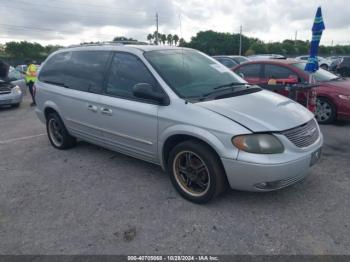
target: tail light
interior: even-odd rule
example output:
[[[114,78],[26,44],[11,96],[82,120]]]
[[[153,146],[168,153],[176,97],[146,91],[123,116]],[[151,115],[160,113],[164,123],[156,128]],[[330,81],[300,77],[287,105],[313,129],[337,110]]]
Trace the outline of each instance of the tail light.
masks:
[[[314,113],[316,112],[317,100],[317,92],[315,88],[312,88],[309,93],[308,102],[308,106],[309,112],[310,110],[313,114]]]

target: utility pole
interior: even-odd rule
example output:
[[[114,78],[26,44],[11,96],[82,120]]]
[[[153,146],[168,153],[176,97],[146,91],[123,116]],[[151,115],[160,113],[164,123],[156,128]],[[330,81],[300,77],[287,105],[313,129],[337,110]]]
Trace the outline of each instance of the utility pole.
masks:
[[[158,28],[159,26],[158,13],[156,13],[156,45],[160,44],[159,43],[159,33]]]
[[[242,53],[242,24],[240,27],[240,35],[239,42],[240,40],[239,47],[239,54],[241,57]]]
[[[295,46],[297,42],[297,39],[298,31],[296,29],[295,34]]]

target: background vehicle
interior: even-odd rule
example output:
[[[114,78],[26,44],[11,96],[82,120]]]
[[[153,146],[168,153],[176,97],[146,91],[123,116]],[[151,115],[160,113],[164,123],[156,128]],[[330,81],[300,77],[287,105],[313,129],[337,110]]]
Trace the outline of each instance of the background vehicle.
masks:
[[[21,88],[14,84],[10,82],[9,75],[9,71],[10,67],[6,64],[4,62],[0,61],[0,106],[6,105],[10,105],[14,107],[18,107],[22,101],[23,95]]]
[[[344,79],[320,68],[315,74],[315,79],[319,85],[316,89],[317,97],[316,117],[319,123],[323,123],[325,124],[334,122],[337,119],[350,120],[350,83],[349,79]],[[305,63],[292,60],[268,60],[262,61],[251,62],[238,66],[234,70],[235,72],[244,75],[244,79],[250,83],[259,85],[264,88],[268,83],[270,79],[276,79],[281,82],[298,83],[308,82],[309,78],[309,74],[304,71]],[[298,102],[305,105],[305,95],[301,94],[298,98]],[[282,93],[283,95],[287,95],[286,93]]]
[[[323,138],[313,114],[295,102],[257,87],[248,84],[230,70],[215,60],[196,50],[162,46],[143,46],[103,45],[98,45],[63,49],[50,56],[41,69],[36,84],[37,115],[46,124],[49,140],[55,148],[66,149],[75,145],[76,137],[107,148],[160,165],[169,172],[171,181],[178,192],[185,198],[197,203],[204,203],[225,190],[228,183],[232,188],[254,191],[268,191],[280,189],[303,179],[319,156]]]
[[[319,67],[325,70],[329,70],[329,69],[331,65],[332,61],[320,56],[318,56]],[[305,56],[301,56],[295,57],[295,60],[307,62],[307,61],[309,57],[308,55],[303,55]]]
[[[345,56],[340,60],[338,66],[337,64],[336,72],[342,76],[345,77],[350,77],[350,56]]]
[[[213,58],[220,62],[222,64],[231,69],[235,67],[237,65],[246,62],[250,61],[249,59],[243,56],[227,56],[221,55],[219,56],[213,56]]]
[[[25,76],[11,66],[9,70],[8,77],[8,81],[12,83],[12,84],[20,87],[23,93],[26,93],[26,85],[24,77]]]
[[[333,58],[331,59],[331,63],[329,69],[328,69],[329,71],[337,73],[337,68],[340,63],[341,63],[343,58],[341,57],[337,57],[339,58]]]
[[[248,56],[248,59],[252,60],[256,61],[254,60],[258,60],[275,59],[286,59],[286,57],[282,55],[276,54],[261,54],[259,55],[254,55]]]

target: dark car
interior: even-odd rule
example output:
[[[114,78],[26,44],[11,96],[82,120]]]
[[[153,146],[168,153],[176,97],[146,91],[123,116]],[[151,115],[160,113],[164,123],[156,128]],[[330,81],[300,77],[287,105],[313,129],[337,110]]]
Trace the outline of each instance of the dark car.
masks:
[[[319,86],[315,89],[317,93],[317,100],[316,117],[318,122],[326,124],[331,123],[337,119],[350,120],[350,80],[345,78],[340,77],[320,68],[314,75],[315,80]],[[245,80],[250,83],[259,85],[263,88],[268,86],[270,80],[273,79],[285,83],[305,83],[309,81],[309,73],[304,71],[305,66],[305,62],[302,62],[294,60],[267,60],[263,61],[255,61],[240,65],[235,68],[234,71],[244,77]],[[299,94],[298,98],[298,102],[305,105],[305,94]],[[279,92],[283,95],[287,95],[283,92]],[[314,92],[308,92],[311,94]]]
[[[344,77],[350,77],[350,56],[347,56],[342,58],[337,66],[336,71],[339,74]]]
[[[238,65],[243,63],[251,61],[249,59],[243,56],[230,56],[220,55],[218,56],[213,56],[214,60],[215,59],[222,64],[231,69]]]

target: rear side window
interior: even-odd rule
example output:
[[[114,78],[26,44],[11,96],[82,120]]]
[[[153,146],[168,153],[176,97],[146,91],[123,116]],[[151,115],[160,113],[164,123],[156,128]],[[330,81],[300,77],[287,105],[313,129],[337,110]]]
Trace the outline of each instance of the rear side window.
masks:
[[[265,67],[265,78],[270,79],[286,79],[290,77],[290,76],[294,76],[297,74],[288,68],[276,65],[266,64]]]
[[[41,81],[59,85],[63,85],[71,89],[82,91],[97,93],[101,92],[103,86],[104,74],[106,66],[110,53],[107,51],[75,51],[71,52],[63,52],[55,55],[47,61],[40,72],[39,79]]]
[[[242,73],[244,77],[255,77],[255,78],[260,76],[261,65],[259,64],[248,64],[250,65],[241,66],[237,71],[236,69],[236,73]]]
[[[140,59],[133,55],[126,53],[115,53],[111,64],[109,73],[107,78],[106,91],[107,94],[114,96],[129,98],[135,98],[132,93],[132,89],[134,85],[141,83],[146,83],[150,84],[156,88],[157,85],[155,80],[144,64]]]

